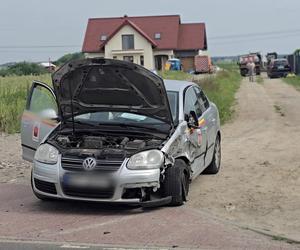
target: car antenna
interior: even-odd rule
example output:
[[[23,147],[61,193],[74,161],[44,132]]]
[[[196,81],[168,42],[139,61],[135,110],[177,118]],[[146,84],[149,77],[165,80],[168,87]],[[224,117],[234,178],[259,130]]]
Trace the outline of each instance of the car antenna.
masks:
[[[72,134],[74,137],[75,133],[75,127],[74,116],[73,101],[73,95],[72,90],[71,83],[72,82],[68,81],[70,96],[71,104],[71,108],[72,124]]]

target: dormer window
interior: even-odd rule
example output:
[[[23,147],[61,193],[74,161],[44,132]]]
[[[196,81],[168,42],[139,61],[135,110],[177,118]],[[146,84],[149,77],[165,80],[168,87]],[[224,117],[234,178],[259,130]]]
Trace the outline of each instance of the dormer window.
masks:
[[[100,41],[106,41],[107,39],[107,35],[104,35],[104,34],[100,36]]]
[[[161,33],[155,33],[154,37],[156,40],[160,40],[161,38]]]

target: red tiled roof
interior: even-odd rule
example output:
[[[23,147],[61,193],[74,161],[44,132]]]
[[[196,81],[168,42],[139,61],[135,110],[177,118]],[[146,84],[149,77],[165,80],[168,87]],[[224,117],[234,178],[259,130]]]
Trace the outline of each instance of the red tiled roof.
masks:
[[[206,49],[206,41],[205,24],[181,24],[180,17],[179,15],[172,15],[170,16],[156,16],[134,17],[106,18],[95,18],[89,19],[82,50],[84,52],[97,52],[101,50],[107,41],[121,29],[126,24],[130,25],[148,40],[152,45],[158,49],[186,49],[184,48],[193,49]],[[155,33],[161,33],[161,40],[155,40],[154,38]],[[105,41],[100,41],[100,35],[106,35],[108,39]]]
[[[190,50],[195,49],[195,47],[198,49],[207,49],[206,29],[204,23],[194,23],[192,24],[181,24],[179,28],[178,45],[177,49],[180,50]]]

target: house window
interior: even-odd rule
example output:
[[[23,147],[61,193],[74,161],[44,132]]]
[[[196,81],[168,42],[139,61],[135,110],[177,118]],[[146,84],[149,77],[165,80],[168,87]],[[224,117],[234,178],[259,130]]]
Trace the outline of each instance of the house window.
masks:
[[[133,56],[125,56],[124,55],[123,60],[126,61],[133,63],[134,61],[134,60]]]
[[[106,41],[107,39],[107,35],[101,35],[100,37],[100,41]]]
[[[118,59],[117,56],[113,56],[113,59],[116,60]]]
[[[122,35],[122,49],[125,50],[129,50],[134,49],[134,35]]]
[[[140,57],[140,65],[144,66],[144,56],[142,54]]]
[[[154,37],[156,40],[160,40],[161,38],[161,33],[155,33]]]

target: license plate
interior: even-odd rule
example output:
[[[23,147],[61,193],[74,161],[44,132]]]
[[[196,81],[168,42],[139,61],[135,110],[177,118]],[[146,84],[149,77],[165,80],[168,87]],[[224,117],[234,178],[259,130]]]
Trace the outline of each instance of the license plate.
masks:
[[[284,66],[278,66],[278,69],[284,69]]]
[[[68,174],[63,175],[63,185],[68,186],[82,188],[107,188],[112,186],[113,184],[112,178],[110,176],[92,175],[69,174]]]

